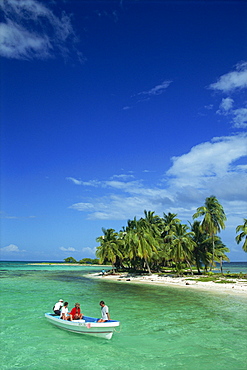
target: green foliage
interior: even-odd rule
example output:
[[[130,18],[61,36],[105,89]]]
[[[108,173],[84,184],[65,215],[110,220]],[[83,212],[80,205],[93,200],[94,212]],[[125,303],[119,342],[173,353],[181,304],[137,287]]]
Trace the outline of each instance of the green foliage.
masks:
[[[245,217],[244,222],[244,224],[242,225],[238,225],[236,228],[236,233],[240,232],[240,234],[236,236],[236,240],[238,244],[243,240],[244,240],[244,242],[242,248],[246,253],[247,251],[247,220]]]
[[[200,275],[202,268],[206,273],[210,265],[214,266],[215,262],[229,261],[226,253],[230,251],[222,242],[217,233],[226,226],[224,224],[226,217],[223,208],[218,201],[216,197],[212,196],[205,199],[205,206],[198,208],[193,218],[204,216],[202,222],[196,221],[188,226],[181,223],[176,214],[170,213],[163,213],[163,217],[160,217],[153,212],[144,210],[144,217],[127,221],[127,226],[118,232],[113,229],[102,229],[103,235],[97,238],[96,241],[101,244],[97,247],[96,255],[99,259],[100,264],[111,263],[113,270],[120,269],[127,269],[130,271],[157,272],[161,273],[167,270],[173,271],[173,273],[181,274],[188,273],[188,268],[193,276],[194,265]]]
[[[201,277],[195,280],[202,282],[212,282],[210,281],[214,282],[217,278],[214,276],[205,276]]]
[[[224,280],[215,281],[215,283],[222,284],[229,283],[233,284],[237,282],[236,281],[224,279]]]
[[[225,224],[226,218],[223,207],[215,196],[210,197],[206,198],[204,206],[197,208],[197,212],[193,215],[193,219],[204,216],[200,226],[202,231],[204,231],[211,239],[212,245],[211,266],[211,270],[214,263],[215,258],[215,235],[223,229],[225,228]]]
[[[84,258],[80,260],[79,263],[82,264],[99,264],[99,259]]]
[[[64,259],[65,263],[77,263],[77,261],[72,257],[68,257]]]

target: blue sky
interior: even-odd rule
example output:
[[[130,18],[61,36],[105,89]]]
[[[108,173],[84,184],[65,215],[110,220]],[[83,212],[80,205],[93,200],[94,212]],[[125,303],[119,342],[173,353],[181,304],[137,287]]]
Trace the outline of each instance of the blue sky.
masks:
[[[221,234],[222,240],[230,249],[229,258],[233,261],[246,261],[247,256],[235,242],[235,228],[246,218],[247,202],[246,174],[247,140],[246,132],[247,122],[247,5],[245,1],[79,1],[4,0],[1,4],[1,108],[2,112],[1,147],[1,260],[62,260],[70,255],[79,260],[84,257],[93,258],[97,244],[95,239],[102,234],[101,228],[113,228],[118,232],[130,219],[142,217],[144,210],[153,211],[160,216],[173,211],[185,223],[191,220],[196,208],[203,205],[207,196],[215,195],[223,206],[227,217],[226,229]]]

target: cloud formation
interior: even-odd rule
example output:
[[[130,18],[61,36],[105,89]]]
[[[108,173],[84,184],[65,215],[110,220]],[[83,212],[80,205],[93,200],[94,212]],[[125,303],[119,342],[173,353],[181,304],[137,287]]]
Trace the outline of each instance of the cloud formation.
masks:
[[[174,186],[184,186],[191,185],[192,181],[195,186],[202,187],[203,183],[211,178],[218,178],[229,174],[233,171],[238,173],[236,165],[234,167],[234,162],[247,155],[247,142],[246,140],[247,136],[245,134],[234,136],[215,138],[210,142],[206,142],[195,146],[187,153],[179,157],[172,157],[173,165],[167,172],[167,175],[175,177],[171,180]]]
[[[247,62],[243,61],[235,66],[235,71],[232,71],[223,75],[213,84],[209,85],[209,89],[225,94],[231,94],[235,96],[234,100],[231,96],[227,96],[226,98],[222,98],[219,108],[216,112],[219,115],[228,116],[231,118],[231,122],[235,128],[247,128],[247,106],[246,101],[242,103],[238,97],[239,92],[247,89]]]
[[[65,247],[60,247],[60,250],[67,252],[69,251],[74,252],[76,251],[76,249],[72,247],[64,248]]]
[[[10,254],[14,253],[27,252],[24,250],[20,250],[19,247],[13,244],[11,244],[5,247],[1,248],[0,249],[3,254],[4,253],[12,253]]]
[[[5,0],[0,3],[0,8],[3,13],[3,20],[0,24],[1,43],[0,44],[0,55],[7,58],[25,60],[54,58],[58,54],[67,59],[71,52],[75,52],[80,61],[82,61],[81,55],[76,49],[75,45],[78,40],[72,26],[70,17],[64,12],[58,17],[46,6],[42,3],[35,0]]]
[[[69,208],[86,213],[89,219],[121,219],[125,220],[133,217],[142,215],[144,209],[153,210],[160,215],[164,212],[174,212],[185,217],[191,217],[192,210],[204,203],[205,198],[213,194],[218,197],[227,206],[235,201],[234,213],[244,214],[244,209],[247,203],[247,194],[246,190],[247,176],[246,172],[247,168],[241,161],[247,156],[247,134],[240,134],[231,136],[215,138],[210,141],[194,146],[188,153],[172,158],[173,164],[156,186],[154,185],[148,186],[142,179],[121,181],[111,180],[97,181],[97,191],[99,195],[88,199],[84,202],[75,203]],[[81,186],[91,186],[92,181],[81,182]]]
[[[140,95],[149,95],[147,96],[159,95],[163,93],[169,86],[172,82],[173,81],[167,80],[166,80],[147,91],[143,91],[137,94]]]
[[[214,90],[218,90],[223,92],[228,93],[237,89],[246,89],[247,87],[247,62],[243,60],[243,62],[237,64],[236,66],[236,70],[231,72],[229,72],[221,76],[217,81],[217,82],[210,85],[209,88]]]
[[[134,105],[140,103],[145,102],[143,101],[148,101],[154,96],[160,95],[163,94],[170,85],[173,82],[170,80],[166,80],[159,84],[148,90],[140,92],[131,96],[132,99],[138,97],[138,99],[134,104]],[[122,108],[122,109],[127,111],[128,110],[134,107],[133,106],[133,105],[127,105]]]

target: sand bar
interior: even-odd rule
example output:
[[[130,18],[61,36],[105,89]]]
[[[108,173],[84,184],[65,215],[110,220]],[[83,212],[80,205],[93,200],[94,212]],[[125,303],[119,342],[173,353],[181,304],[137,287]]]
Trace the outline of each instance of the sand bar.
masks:
[[[102,276],[102,273],[96,273],[92,274],[87,274],[86,277],[91,278],[100,279],[103,281],[112,281],[120,283],[126,283],[147,284],[164,286],[177,287],[187,289],[194,289],[203,290],[222,293],[244,295],[247,297],[247,279],[229,278],[230,281],[226,283],[219,283],[210,281],[206,282],[197,281],[198,276],[175,277],[169,276],[159,276],[155,274],[149,275],[134,275],[126,273],[116,274],[110,274]],[[226,280],[223,276],[218,281],[221,279]]]

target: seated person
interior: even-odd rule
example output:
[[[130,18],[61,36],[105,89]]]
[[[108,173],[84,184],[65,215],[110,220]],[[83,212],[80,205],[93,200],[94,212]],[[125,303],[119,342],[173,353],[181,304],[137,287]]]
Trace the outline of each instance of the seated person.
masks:
[[[61,299],[54,305],[53,310],[56,315],[60,316],[61,312],[61,309],[63,305],[63,300]]]
[[[79,303],[75,303],[75,307],[73,308],[69,314],[70,315],[70,319],[71,321],[74,320],[78,320],[83,318],[83,314],[80,311],[80,305]]]
[[[61,314],[60,318],[64,320],[69,320],[70,318],[70,316],[68,314],[68,302],[65,302],[63,308],[62,306]]]
[[[110,320],[109,310],[107,305],[105,305],[104,301],[100,301],[101,310],[102,318],[96,321],[101,322],[105,322],[109,320]]]

